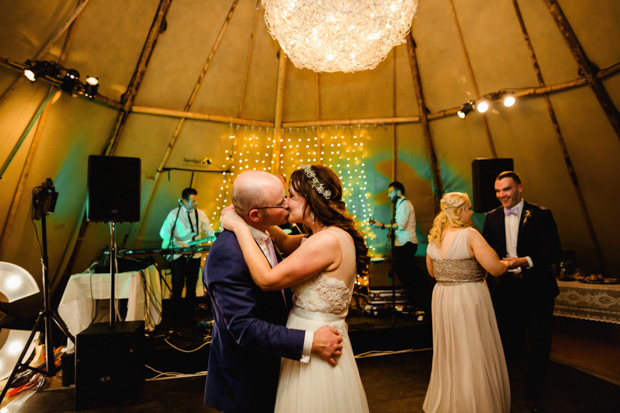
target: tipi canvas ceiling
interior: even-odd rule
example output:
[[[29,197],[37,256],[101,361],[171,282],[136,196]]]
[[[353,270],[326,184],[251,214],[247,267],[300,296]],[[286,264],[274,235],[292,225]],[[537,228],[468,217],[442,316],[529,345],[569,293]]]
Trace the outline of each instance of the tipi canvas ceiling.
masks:
[[[0,0],[0,161],[4,166],[0,186],[1,260],[19,264],[39,278],[41,254],[31,216],[31,190],[51,176],[60,195],[54,213],[47,219],[51,278],[56,285],[70,273],[84,271],[100,248],[110,243],[109,227],[102,223],[84,223],[88,154],[140,157],[142,164],[142,221],[117,225],[118,247],[151,248],[159,246],[159,226],[185,186],[193,185],[199,192],[201,205],[216,226],[220,208],[229,202],[230,172],[249,167],[287,173],[303,162],[337,163],[360,222],[372,216],[385,222],[391,214],[385,186],[394,179],[402,181],[415,206],[420,240],[425,242],[440,194],[452,191],[472,192],[471,162],[474,158],[511,157],[524,182],[526,200],[552,208],[565,250],[574,250],[582,270],[617,276],[620,270],[617,258],[620,196],[616,167],[620,156],[620,121],[617,108],[620,103],[620,2],[613,0],[586,2],[579,0],[420,0],[408,43],[397,46],[375,70],[350,74],[320,73],[294,68],[267,31],[258,0],[146,0],[20,1]],[[27,59],[54,61],[100,79],[99,96],[92,100],[57,91],[44,81],[30,83],[20,74]],[[462,103],[504,90],[515,91],[520,97],[511,109],[495,104],[486,114],[470,113],[464,120],[455,116]],[[368,229],[368,240],[376,253],[384,252],[385,232]],[[479,226],[484,218],[480,213],[474,220]]]

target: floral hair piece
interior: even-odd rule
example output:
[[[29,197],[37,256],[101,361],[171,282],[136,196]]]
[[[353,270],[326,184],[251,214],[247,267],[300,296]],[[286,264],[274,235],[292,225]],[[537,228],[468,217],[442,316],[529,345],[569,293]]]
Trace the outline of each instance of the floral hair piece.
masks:
[[[301,166],[303,169],[305,174],[312,182],[312,187],[321,195],[327,200],[329,200],[331,196],[331,191],[325,189],[324,184],[320,182],[316,176],[316,173],[312,170],[311,166]]]

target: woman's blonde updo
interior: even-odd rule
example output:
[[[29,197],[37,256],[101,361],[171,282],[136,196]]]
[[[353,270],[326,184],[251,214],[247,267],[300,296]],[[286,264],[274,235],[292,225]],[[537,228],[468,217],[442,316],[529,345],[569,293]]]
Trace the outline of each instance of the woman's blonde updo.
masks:
[[[454,192],[444,194],[440,202],[441,211],[435,218],[433,222],[433,226],[430,231],[428,239],[429,243],[435,243],[437,247],[441,247],[441,242],[446,227],[464,228],[472,225],[468,222],[464,222],[462,218],[462,212],[471,205],[468,195],[466,193]]]

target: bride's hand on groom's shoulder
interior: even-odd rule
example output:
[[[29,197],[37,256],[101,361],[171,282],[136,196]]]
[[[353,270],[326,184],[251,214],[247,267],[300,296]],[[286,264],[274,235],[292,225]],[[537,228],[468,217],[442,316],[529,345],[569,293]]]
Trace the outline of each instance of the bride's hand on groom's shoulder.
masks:
[[[223,209],[221,213],[221,223],[223,228],[230,231],[234,231],[236,226],[240,224],[245,224],[245,221],[235,212],[235,207],[231,204]]]

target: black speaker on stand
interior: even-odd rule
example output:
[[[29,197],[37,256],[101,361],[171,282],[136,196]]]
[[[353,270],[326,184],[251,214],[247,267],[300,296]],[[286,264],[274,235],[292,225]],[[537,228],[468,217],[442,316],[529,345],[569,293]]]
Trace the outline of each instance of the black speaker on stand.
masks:
[[[472,162],[473,212],[487,212],[501,205],[495,194],[494,185],[495,179],[502,171],[511,171],[514,167],[512,158],[476,158]]]
[[[105,405],[126,404],[136,400],[144,382],[144,321],[115,323],[115,277],[117,272],[115,222],[135,222],[140,220],[140,205],[141,163],[139,158],[90,155],[88,162],[87,220],[97,222],[108,222],[110,226],[110,313],[109,324],[101,323],[94,324],[78,335],[76,339],[75,376],[76,408],[97,407]]]

